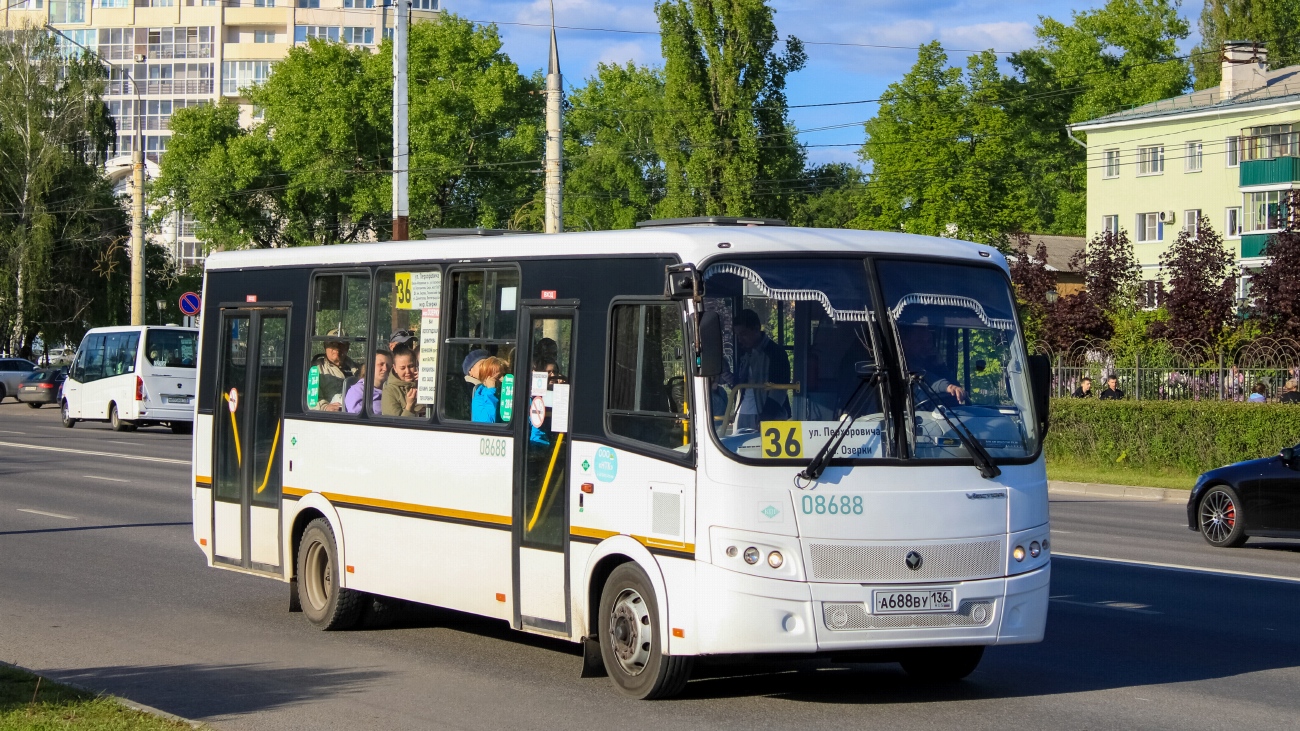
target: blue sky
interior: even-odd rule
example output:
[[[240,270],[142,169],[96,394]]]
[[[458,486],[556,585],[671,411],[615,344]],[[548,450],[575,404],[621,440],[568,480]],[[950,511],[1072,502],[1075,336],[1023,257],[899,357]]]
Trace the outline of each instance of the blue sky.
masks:
[[[874,99],[915,62],[915,46],[937,38],[950,49],[992,49],[1007,53],[1034,45],[1034,28],[1042,14],[1068,22],[1073,11],[1099,6],[1102,2],[1045,0],[772,0],[779,32],[813,42],[904,46],[900,49],[808,44],[808,66],[788,79],[788,95],[791,105]],[[510,23],[549,23],[548,0],[444,0],[443,8],[472,20],[498,22],[506,51],[526,74],[546,64],[548,29]],[[659,38],[652,34],[559,30],[559,45],[566,86],[581,85],[601,61],[660,65]],[[801,133],[811,163],[857,162],[856,147],[864,139],[860,123],[875,114],[874,103],[792,110],[792,118]],[[556,25],[639,31],[657,30],[652,0],[555,0]],[[1195,43],[1195,21],[1202,3],[1186,0],[1181,13],[1191,21],[1194,36],[1185,44],[1189,47]],[[962,63],[967,54],[950,50],[953,63]]]

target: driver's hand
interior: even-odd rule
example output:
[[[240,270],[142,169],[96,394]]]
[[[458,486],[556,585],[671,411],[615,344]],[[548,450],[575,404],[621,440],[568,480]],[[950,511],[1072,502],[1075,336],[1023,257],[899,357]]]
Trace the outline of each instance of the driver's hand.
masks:
[[[966,395],[964,389],[955,384],[951,384],[946,389],[947,393],[955,398],[959,404],[966,404]]]

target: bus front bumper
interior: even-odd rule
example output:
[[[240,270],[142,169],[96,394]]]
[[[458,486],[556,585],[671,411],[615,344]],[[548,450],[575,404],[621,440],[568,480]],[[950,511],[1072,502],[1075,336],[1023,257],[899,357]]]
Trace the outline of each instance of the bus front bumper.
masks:
[[[806,583],[750,576],[703,563],[697,564],[697,619],[700,629],[695,649],[698,654],[766,653],[801,653],[959,645],[985,645],[1031,643],[1043,640],[1049,597],[1050,563],[1034,571],[1010,577],[929,585],[881,585]],[[883,589],[926,589],[943,587],[953,590],[955,612],[938,614],[877,615],[870,612],[873,591]]]

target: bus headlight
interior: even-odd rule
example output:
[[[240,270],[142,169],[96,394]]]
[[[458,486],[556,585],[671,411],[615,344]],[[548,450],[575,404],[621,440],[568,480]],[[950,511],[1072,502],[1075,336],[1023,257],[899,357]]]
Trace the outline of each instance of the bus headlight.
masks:
[[[784,562],[784,559],[782,555],[779,551],[773,551],[768,554],[767,561],[769,565],[774,569],[780,568]]]
[[[1013,557],[1018,563],[1024,560],[1026,554],[1025,550],[1023,546],[1017,545],[1013,551]]]
[[[1029,552],[1031,557],[1036,558],[1040,555],[1041,551],[1040,545],[1036,540],[1030,543]]]
[[[752,565],[756,564],[760,560],[761,552],[755,547],[751,546],[744,551],[743,557],[746,563]]]

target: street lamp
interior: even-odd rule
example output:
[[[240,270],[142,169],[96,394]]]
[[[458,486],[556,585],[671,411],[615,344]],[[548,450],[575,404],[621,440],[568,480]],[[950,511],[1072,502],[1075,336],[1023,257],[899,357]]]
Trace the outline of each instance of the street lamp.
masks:
[[[156,300],[156,306],[159,313],[159,325],[164,325],[164,314],[166,306],[166,302],[163,300]]]
[[[144,169],[143,108],[137,84],[127,64],[119,68],[129,81],[135,100],[133,127],[135,131],[132,154],[132,172],[131,283],[130,312],[132,325],[145,325],[144,274]],[[47,22],[44,29],[58,35],[68,42],[82,49],[97,59],[110,70],[118,67],[106,60],[94,50],[74,40]],[[142,54],[136,54],[135,61],[142,64],[148,58]]]
[[[1059,297],[1059,293],[1054,286],[1045,293],[1045,298],[1048,304],[1053,304],[1057,301]]]

